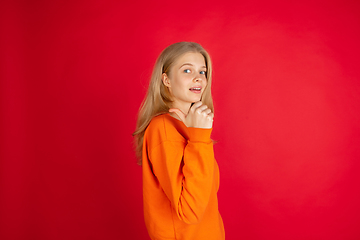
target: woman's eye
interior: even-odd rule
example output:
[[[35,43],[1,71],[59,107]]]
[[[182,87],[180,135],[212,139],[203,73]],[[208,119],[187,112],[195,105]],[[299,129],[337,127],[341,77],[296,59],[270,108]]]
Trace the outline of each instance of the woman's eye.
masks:
[[[202,71],[199,73],[205,75],[206,73],[206,71]]]
[[[185,73],[189,73],[192,72],[188,69],[185,69],[184,71]]]

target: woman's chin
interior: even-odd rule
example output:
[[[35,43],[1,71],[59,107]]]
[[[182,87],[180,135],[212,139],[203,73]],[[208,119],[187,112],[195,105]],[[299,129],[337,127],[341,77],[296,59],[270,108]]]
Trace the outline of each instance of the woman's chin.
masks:
[[[201,96],[198,97],[193,99],[192,102],[193,104],[193,102],[197,102],[201,100]]]

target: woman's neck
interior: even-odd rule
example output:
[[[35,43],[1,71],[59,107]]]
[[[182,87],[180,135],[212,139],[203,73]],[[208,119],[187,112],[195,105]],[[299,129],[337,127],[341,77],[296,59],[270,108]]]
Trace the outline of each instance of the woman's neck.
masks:
[[[191,103],[175,104],[177,103],[173,104],[172,104],[171,108],[179,109],[180,110],[186,115],[187,115],[191,106]]]

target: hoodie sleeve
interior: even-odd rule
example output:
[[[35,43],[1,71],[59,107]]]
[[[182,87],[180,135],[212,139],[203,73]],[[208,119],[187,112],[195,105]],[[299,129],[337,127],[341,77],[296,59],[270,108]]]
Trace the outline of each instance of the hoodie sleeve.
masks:
[[[150,160],[152,164],[154,174],[157,178],[161,187],[170,201],[180,220],[190,224],[198,223],[202,218],[208,204],[213,184],[215,158],[214,160],[213,144],[210,138],[212,129],[188,128],[189,138],[187,142],[165,140],[158,145],[148,150]]]

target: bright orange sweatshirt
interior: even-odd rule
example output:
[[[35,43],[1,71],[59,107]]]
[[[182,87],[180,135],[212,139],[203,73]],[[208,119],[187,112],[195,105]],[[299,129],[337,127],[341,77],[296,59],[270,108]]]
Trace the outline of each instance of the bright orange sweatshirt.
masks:
[[[225,236],[222,219],[218,210],[217,192],[219,187],[219,169],[214,157],[213,146],[210,136],[212,129],[206,129],[186,127],[183,122],[178,120],[167,114],[163,114],[152,119],[145,132],[144,138],[142,163],[143,177],[143,198],[145,223],[149,234],[152,240],[172,239],[183,240],[224,240]]]

